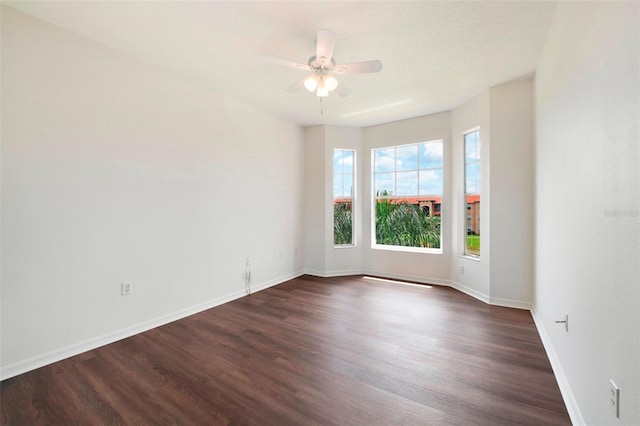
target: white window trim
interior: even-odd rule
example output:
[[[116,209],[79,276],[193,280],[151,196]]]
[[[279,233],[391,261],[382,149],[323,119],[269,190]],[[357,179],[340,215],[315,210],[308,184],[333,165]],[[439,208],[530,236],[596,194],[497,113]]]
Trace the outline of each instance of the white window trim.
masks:
[[[371,149],[371,228],[370,232],[371,238],[371,249],[380,250],[417,253],[426,254],[443,254],[443,235],[442,216],[443,212],[441,212],[440,248],[431,248],[377,244],[376,239],[376,219],[375,215],[376,211],[375,178],[376,174],[374,170],[375,164],[375,150],[382,149],[386,149],[402,147],[410,145],[419,145],[425,143],[432,143],[441,142],[443,149],[443,161],[442,168],[433,168],[410,170],[402,170],[402,172],[407,171],[434,170],[442,170],[444,179],[445,164],[444,151],[445,138],[431,140],[379,147]],[[418,197],[438,196],[444,201],[444,194],[423,194]],[[393,173],[397,173],[395,164]],[[399,195],[396,197],[408,197],[404,195]],[[444,191],[444,180],[443,182],[443,193]]]
[[[433,254],[442,254],[443,252],[442,247],[438,249],[434,248],[415,247],[407,246],[382,245],[378,244],[372,244],[372,249],[379,250],[397,251],[408,252],[420,253]],[[441,235],[441,247],[442,245],[442,233]]]
[[[352,192],[353,192],[351,201],[352,207],[351,213],[352,215],[352,242],[348,244],[333,244],[333,249],[349,249],[357,247],[357,223],[356,219],[357,207],[356,203],[357,191],[357,150],[349,148],[333,148],[333,154],[336,150],[349,151],[353,152],[353,177]],[[333,162],[332,165],[332,184],[335,173],[333,169]],[[335,199],[332,194],[332,206]],[[332,234],[332,240],[334,239],[333,232]]]
[[[465,254],[460,254],[459,253],[458,258],[478,262],[482,261],[480,260],[482,259],[478,256],[474,256]]]
[[[459,257],[480,262],[480,255],[475,255],[467,252],[467,218],[466,220],[467,212],[467,204],[466,199],[467,195],[466,188],[466,152],[465,139],[466,135],[476,132],[480,135],[480,126],[476,126],[462,133],[462,153],[463,165],[462,169],[463,177],[463,207],[464,205],[462,217],[463,223],[461,228],[463,231],[462,241],[463,253],[459,255]],[[482,156],[479,161],[479,162],[482,167]],[[479,194],[482,198],[482,187]],[[482,137],[481,140],[480,150],[482,147]]]

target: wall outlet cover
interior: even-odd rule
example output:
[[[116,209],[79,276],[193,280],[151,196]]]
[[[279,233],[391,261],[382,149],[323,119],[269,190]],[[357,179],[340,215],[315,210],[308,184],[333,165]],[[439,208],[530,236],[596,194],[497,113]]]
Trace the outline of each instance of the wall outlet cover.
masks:
[[[131,294],[132,290],[133,283],[127,282],[123,282],[121,285],[121,294],[122,296],[129,295]]]
[[[610,380],[609,403],[610,408],[613,414],[619,419],[619,389],[615,383],[611,380]]]

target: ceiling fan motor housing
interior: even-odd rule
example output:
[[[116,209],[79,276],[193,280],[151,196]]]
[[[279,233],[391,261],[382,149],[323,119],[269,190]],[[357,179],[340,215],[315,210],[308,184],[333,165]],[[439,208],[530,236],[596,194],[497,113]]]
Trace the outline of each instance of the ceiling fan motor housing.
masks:
[[[315,73],[327,73],[332,71],[336,64],[332,57],[328,64],[327,58],[323,56],[318,59],[316,58],[316,54],[309,59],[308,64],[312,68]]]

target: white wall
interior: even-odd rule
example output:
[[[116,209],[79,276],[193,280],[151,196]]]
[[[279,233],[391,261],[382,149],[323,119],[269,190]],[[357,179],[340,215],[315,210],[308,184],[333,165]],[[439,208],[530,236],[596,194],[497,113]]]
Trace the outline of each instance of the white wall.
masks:
[[[303,130],[297,126],[217,94],[3,6],[2,13],[2,172],[1,372],[3,378],[157,325],[244,294],[245,256],[251,256],[254,288],[268,286],[300,274],[303,267]],[[120,297],[120,282],[133,282],[133,295]]]
[[[363,242],[364,234],[368,234],[367,230],[363,228],[364,197],[370,186],[363,183],[363,169],[364,159],[368,154],[363,150],[362,129],[354,128],[331,126],[325,126],[325,169],[324,173],[326,190],[324,199],[325,219],[325,231],[326,275],[346,275],[362,273],[362,266],[365,249]],[[356,151],[356,186],[355,201],[353,207],[355,230],[354,238],[355,246],[351,247],[334,247],[333,200],[333,155],[334,149],[352,149]]]
[[[371,211],[373,203],[370,185],[371,179],[371,150],[380,147],[407,144],[442,139],[444,146],[444,167],[445,173],[450,170],[451,158],[451,115],[449,111],[370,127],[363,128],[364,143],[363,158],[364,156],[363,173],[364,181],[367,188],[362,197],[365,207],[363,220],[365,253],[364,258],[364,270],[370,274],[438,284],[449,284],[451,255],[451,241],[446,232],[444,234],[441,254],[429,254],[377,249],[371,249]],[[449,174],[444,175],[441,220],[442,230],[450,227],[452,214],[450,193],[451,183]]]
[[[452,123],[453,157],[452,170],[454,219],[451,229],[453,252],[450,272],[452,286],[486,302],[498,305],[529,309],[532,301],[533,239],[533,153],[533,93],[531,77],[494,86],[452,111]],[[465,227],[463,141],[464,133],[479,126],[482,144],[481,153],[482,181],[481,198],[481,254],[479,260],[464,255],[466,242]]]
[[[533,81],[529,78],[495,86],[490,89],[490,206],[489,218],[490,222],[490,302],[501,305],[531,308],[533,285],[533,107]]]
[[[536,144],[535,257],[534,315],[575,424],[608,425],[640,425],[640,174],[639,152],[640,140],[640,2],[600,3],[560,2],[541,58],[535,81]],[[608,408],[609,378],[620,387],[620,418],[616,419]],[[569,333],[555,322],[569,313]]]
[[[450,112],[445,112],[361,129],[331,126],[316,126],[305,129],[306,155],[307,220],[306,225],[307,242],[305,272],[321,276],[345,275],[362,273],[432,283],[449,285],[451,242],[448,232],[443,235],[443,254],[429,254],[377,249],[371,249],[371,152],[373,148],[442,139],[444,143],[445,172],[449,171],[451,159],[450,128]],[[357,191],[355,208],[356,228],[356,247],[346,248],[335,248],[333,244],[332,183],[332,157],[334,148],[353,149],[357,150]],[[442,222],[444,227],[448,227],[451,221],[450,195],[450,176],[446,173],[444,183]]]
[[[486,302],[490,302],[491,284],[490,286],[491,221],[482,219],[490,217],[489,213],[491,204],[490,157],[491,125],[490,116],[490,94],[488,90],[452,111],[452,146],[453,160],[451,164],[454,197],[452,197],[451,204],[454,213],[452,226],[449,228],[452,235],[452,251],[450,273],[453,286]],[[464,133],[479,126],[480,130],[481,144],[481,229],[481,255],[479,260],[464,256],[466,244],[465,222],[466,218],[466,208],[464,204]],[[464,267],[464,272],[460,273],[460,267]]]
[[[306,127],[304,131],[305,157],[304,165],[305,169],[305,254],[304,269],[306,273],[322,276],[326,274],[326,247],[329,243],[327,239],[326,218],[327,214],[326,195],[327,191],[326,180],[325,130],[324,126]]]
[[[318,126],[306,130],[307,158],[307,233],[310,237],[307,253],[314,253],[307,260],[306,272],[323,276],[363,273],[436,284],[450,285],[488,303],[529,309],[532,299],[533,162],[532,157],[533,130],[532,125],[533,108],[532,79],[526,78],[493,87],[452,111],[358,129]],[[373,249],[371,245],[371,149],[432,140],[444,140],[444,162],[445,168],[442,221],[443,237],[442,254],[429,254],[395,250]],[[356,206],[357,248],[335,249],[332,242],[332,153],[334,148],[352,148],[358,150],[358,194]],[[481,217],[490,219],[481,221],[482,254],[479,260],[463,256],[466,239],[464,231],[466,211],[463,201],[463,133],[480,126],[482,145],[482,190]],[[324,224],[324,235],[319,234],[320,224]]]
[[[305,245],[305,273],[325,277],[358,274],[363,272],[362,267],[364,250],[362,221],[363,211],[363,193],[367,191],[368,186],[363,186],[362,175],[362,168],[364,152],[362,148],[362,130],[357,128],[330,126],[313,126],[305,128],[305,176],[306,184]],[[352,149],[356,151],[356,193],[354,207],[354,221],[355,227],[354,246],[334,247],[333,208],[333,149]]]

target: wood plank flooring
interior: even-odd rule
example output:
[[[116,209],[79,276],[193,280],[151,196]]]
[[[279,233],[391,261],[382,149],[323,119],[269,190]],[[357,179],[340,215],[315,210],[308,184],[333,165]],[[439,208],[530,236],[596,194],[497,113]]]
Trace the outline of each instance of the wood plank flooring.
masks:
[[[489,306],[448,287],[409,286],[357,277],[323,279],[305,276],[170,324],[1,382],[0,387],[0,419],[2,425],[168,425],[441,425],[566,425],[571,424],[556,382],[530,314],[526,311]]]

